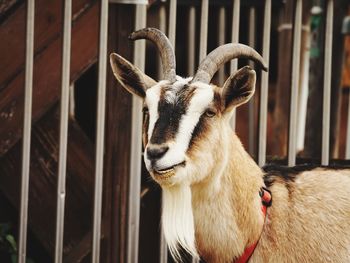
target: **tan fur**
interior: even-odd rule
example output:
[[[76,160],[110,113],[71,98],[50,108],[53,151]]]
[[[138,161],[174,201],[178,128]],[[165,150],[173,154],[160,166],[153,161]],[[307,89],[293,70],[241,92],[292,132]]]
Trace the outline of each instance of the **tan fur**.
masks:
[[[252,262],[350,262],[350,170],[338,170],[340,171],[316,169],[315,170],[304,172],[298,175],[296,180],[289,192],[283,182],[277,182],[272,186],[273,200],[273,205],[268,211],[268,216],[261,239],[251,261]]]
[[[263,183],[263,172],[251,158],[228,126],[227,116],[218,116],[196,143],[191,153],[191,160],[206,160],[204,164],[197,163],[198,168],[202,173],[199,180],[192,185],[192,203],[195,225],[197,248],[201,256],[208,262],[231,262],[242,254],[245,248],[261,238],[250,262],[350,262],[350,170],[341,170],[337,171],[320,169],[304,172],[296,176],[295,182],[287,183],[281,179],[277,179],[271,188],[273,199],[273,205],[268,210],[265,224],[261,210],[261,202],[258,192]],[[210,158],[214,161],[215,165],[214,169],[199,169],[206,166]],[[207,175],[204,171],[210,171]]]
[[[261,233],[261,238],[250,262],[350,262],[350,170],[337,171],[317,169],[299,174],[294,182],[288,184],[288,188],[283,180],[277,180],[272,187],[273,205],[269,208],[265,225],[263,227],[263,217],[261,211],[261,202],[258,194],[259,188],[263,186],[262,171],[248,155],[234,134],[228,147],[229,159],[222,175],[209,174],[209,178],[192,186],[192,204],[194,212],[197,246],[200,254],[208,262],[231,262],[243,253],[244,249],[258,239]],[[226,142],[222,144],[214,155],[219,155]]]
[[[243,253],[244,249],[258,239],[261,233],[261,238],[250,262],[350,262],[350,170],[339,171],[318,169],[298,174],[294,183],[289,183],[288,188],[283,180],[277,180],[272,187],[273,205],[268,210],[268,214],[264,227],[260,198],[258,194],[259,189],[263,184],[262,171],[248,155],[235,135],[232,135],[231,142],[228,147],[229,159],[222,175],[209,174],[209,178],[192,186],[192,202],[195,223],[197,247],[200,254],[208,262],[231,262]],[[214,155],[220,155],[221,148]]]
[[[217,156],[216,169],[202,181],[192,185],[192,204],[194,215],[196,235],[197,247],[201,256],[208,262],[230,262],[238,255],[242,254],[247,244],[251,244],[259,237],[263,224],[263,216],[261,210],[261,202],[258,193],[260,188],[263,184],[262,176],[262,172],[259,168],[244,150],[238,138],[232,133],[231,128],[224,125],[220,131],[229,131],[227,135],[227,140],[223,138],[221,143],[215,145],[211,155]],[[228,158],[226,162],[220,162],[225,158],[220,154],[227,154]],[[224,168],[221,174],[219,172],[219,165],[223,165]],[[209,141],[202,141],[203,144]]]

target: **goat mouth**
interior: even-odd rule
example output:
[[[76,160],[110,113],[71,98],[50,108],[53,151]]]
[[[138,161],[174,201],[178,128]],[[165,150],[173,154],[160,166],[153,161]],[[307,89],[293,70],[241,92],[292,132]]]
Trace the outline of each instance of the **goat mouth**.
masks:
[[[156,170],[156,169],[153,171],[155,175],[155,176],[164,178],[168,178],[173,176],[174,174],[175,176],[175,168],[180,167],[178,166],[183,166],[185,165],[185,161],[178,164],[169,167],[163,168],[165,169],[160,169]]]

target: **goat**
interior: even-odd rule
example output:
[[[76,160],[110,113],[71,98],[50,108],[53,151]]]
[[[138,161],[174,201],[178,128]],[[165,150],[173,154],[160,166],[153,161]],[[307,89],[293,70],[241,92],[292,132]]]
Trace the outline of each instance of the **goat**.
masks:
[[[111,67],[116,78],[125,89],[143,99],[143,143],[145,147],[144,162],[152,178],[161,186],[163,195],[162,225],[169,250],[175,259],[179,259],[182,248],[195,257],[200,257],[208,262],[257,262],[350,262],[350,170],[334,170],[319,168],[293,173],[282,173],[275,171],[266,173],[259,167],[245,150],[229,124],[233,109],[248,101],[254,93],[256,77],[255,71],[246,66],[231,75],[221,88],[209,83],[220,66],[234,58],[247,58],[255,61],[267,69],[262,57],[253,49],[241,44],[226,44],[215,49],[201,62],[194,77],[182,78],[175,74],[175,54],[166,36],[157,29],[147,28],[131,33],[130,40],[149,39],[159,48],[162,61],[164,80],[157,82],[145,74],[121,56],[114,53],[110,55]],[[265,216],[266,205],[262,199],[269,192],[274,199]],[[245,252],[253,246],[250,253]]]

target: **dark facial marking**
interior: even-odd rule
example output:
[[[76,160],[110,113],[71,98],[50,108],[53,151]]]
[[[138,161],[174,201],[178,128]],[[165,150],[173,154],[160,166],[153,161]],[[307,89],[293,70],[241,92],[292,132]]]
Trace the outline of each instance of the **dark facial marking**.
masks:
[[[146,146],[148,142],[148,134],[149,118],[149,114],[148,110],[145,106],[144,104],[143,113],[143,134],[142,132],[143,138],[142,137],[143,141],[143,145]]]
[[[179,129],[179,125],[182,115],[186,114],[188,107],[188,103],[193,94],[193,90],[186,85],[177,92],[175,101],[168,102],[165,97],[166,97],[166,91],[170,90],[171,86],[163,88],[161,93],[159,102],[158,107],[158,113],[159,117],[155,124],[153,132],[150,141],[153,144],[159,144],[164,143],[174,138]]]
[[[225,108],[223,104],[222,105],[221,92],[221,88],[215,87],[214,92],[214,97],[213,106],[218,110],[216,111],[220,114]]]
[[[191,141],[190,139],[189,150],[191,147],[195,142],[198,138],[199,140],[201,136],[202,136],[205,131],[207,126],[206,125],[206,121],[207,117],[206,117],[205,113],[203,113],[200,118],[192,134]]]

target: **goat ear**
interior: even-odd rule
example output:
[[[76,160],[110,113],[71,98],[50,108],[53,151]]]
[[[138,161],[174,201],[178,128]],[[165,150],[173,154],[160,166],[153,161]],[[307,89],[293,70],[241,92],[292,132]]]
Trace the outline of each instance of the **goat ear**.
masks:
[[[234,73],[225,81],[222,91],[222,98],[225,110],[226,111],[231,111],[233,108],[245,103],[251,98],[254,93],[255,89],[256,75],[255,71],[250,68],[249,66],[245,66]]]
[[[114,75],[123,87],[131,93],[143,98],[145,97],[145,93],[147,89],[155,85],[157,82],[143,73],[135,66],[121,56],[113,52],[110,56],[110,62]]]

